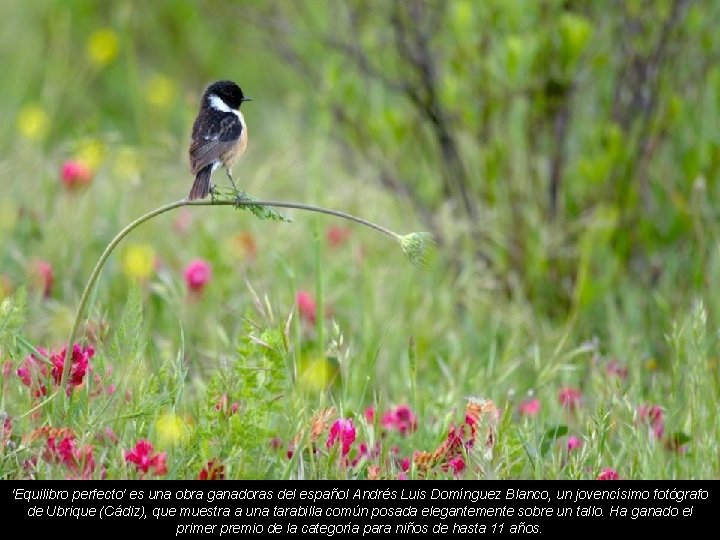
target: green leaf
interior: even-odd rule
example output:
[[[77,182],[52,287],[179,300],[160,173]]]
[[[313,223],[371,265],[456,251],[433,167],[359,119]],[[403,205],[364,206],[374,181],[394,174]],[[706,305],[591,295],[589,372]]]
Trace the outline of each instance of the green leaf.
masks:
[[[0,302],[0,345],[9,345],[9,343],[5,343],[5,336],[11,336],[17,333],[25,323],[26,312],[27,308],[27,296],[24,288],[20,288],[15,294],[5,299]]]
[[[673,444],[679,447],[690,442],[693,439],[689,435],[683,432],[678,432],[671,435],[669,440],[671,440]]]
[[[558,425],[547,429],[541,438],[540,447],[540,453],[543,457],[546,454],[554,442],[558,439],[564,436],[568,433],[568,427],[564,425]]]
[[[563,55],[566,60],[566,67],[572,69],[584,51],[592,35],[593,28],[588,20],[581,16],[570,13],[564,13],[560,20],[560,33],[562,40]]]
[[[292,219],[284,213],[276,210],[268,206],[258,205],[239,204],[257,200],[245,192],[237,196],[236,200],[238,204],[238,209],[242,210],[246,209],[253,213],[257,217],[262,220],[271,220],[285,222],[292,222]]]
[[[126,304],[123,310],[120,321],[111,346],[111,354],[114,359],[124,364],[135,359],[141,354],[144,349],[146,336],[143,330],[143,324],[142,301],[139,285],[135,282],[131,282]]]

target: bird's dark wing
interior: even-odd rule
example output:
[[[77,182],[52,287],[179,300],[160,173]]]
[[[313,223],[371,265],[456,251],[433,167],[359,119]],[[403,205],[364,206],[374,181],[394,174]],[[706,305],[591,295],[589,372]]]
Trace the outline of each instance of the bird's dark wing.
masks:
[[[240,137],[243,128],[240,120],[236,114],[217,111],[212,110],[206,115],[196,119],[193,129],[192,140],[189,151],[191,170],[193,174],[197,174],[202,168],[216,161],[236,143]]]

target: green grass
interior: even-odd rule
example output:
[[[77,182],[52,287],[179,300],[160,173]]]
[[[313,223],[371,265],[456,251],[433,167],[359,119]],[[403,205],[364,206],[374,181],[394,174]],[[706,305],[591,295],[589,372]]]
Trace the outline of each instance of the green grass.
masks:
[[[15,2],[16,28],[0,33],[0,57],[8,61],[0,108],[0,359],[5,367],[0,384],[0,413],[5,421],[0,450],[0,478],[135,478],[142,474],[124,457],[143,438],[166,455],[167,478],[195,478],[211,459],[222,466],[225,478],[397,478],[416,452],[437,452],[428,471],[418,459],[405,474],[412,478],[596,478],[604,468],[614,468],[621,478],[716,478],[720,473],[718,343],[719,301],[714,293],[720,264],[713,182],[677,216],[692,223],[684,243],[652,246],[664,270],[653,284],[634,271],[617,244],[618,220],[613,207],[600,205],[565,223],[545,223],[528,200],[522,208],[524,275],[515,275],[509,263],[514,239],[504,234],[518,217],[501,195],[482,217],[498,266],[491,269],[475,257],[475,246],[461,242],[435,248],[422,268],[411,265],[391,238],[335,218],[289,210],[293,223],[266,222],[231,207],[186,207],[155,218],[131,233],[107,262],[76,340],[95,347],[90,370],[67,404],[50,374],[32,373],[46,384],[47,395],[35,396],[15,372],[39,347],[57,353],[66,343],[85,283],[105,246],[127,223],[152,209],[184,197],[192,184],[186,154],[189,130],[204,83],[227,75],[216,53],[223,43],[203,24],[198,31],[208,42],[183,60],[168,43],[174,31],[142,32],[153,25],[124,13],[137,7],[101,8],[85,1],[72,10]],[[358,215],[401,233],[425,229],[410,207],[376,186],[374,167],[360,164],[349,172],[328,120],[308,106],[315,99],[259,48],[243,49],[230,75],[247,72],[240,84],[255,100],[244,109],[252,137],[247,155],[235,168],[235,180],[255,198],[311,202]],[[67,190],[60,180],[61,163],[79,153],[87,158],[89,138],[100,149],[91,184],[80,190]],[[95,66],[85,56],[86,39],[94,30],[109,25],[120,36],[119,55],[107,65]],[[356,431],[350,462],[365,442],[373,454],[353,465],[342,458],[340,444],[326,447],[332,423],[339,418],[352,418]],[[48,114],[45,137],[27,138],[17,126],[18,111],[37,102]],[[212,264],[212,276],[202,292],[188,292],[182,271],[198,257]],[[416,427],[403,432],[383,425],[382,416],[402,404],[416,415]],[[144,88],[160,73],[172,82],[171,98],[158,105],[148,101]],[[438,219],[447,236],[462,238],[464,224],[453,218],[452,208],[439,205]],[[35,274],[38,260],[49,262],[55,274],[50,294],[45,296]],[[466,423],[466,408],[477,400],[491,400],[494,407],[479,415],[476,433]],[[299,311],[295,298],[303,290],[317,302],[316,321]],[[657,404],[662,410],[662,436],[638,408]],[[583,398],[573,407],[562,407],[558,393],[567,387],[579,389]],[[149,265],[142,279],[127,267],[133,248]],[[531,397],[541,402],[537,416],[520,415],[518,406]],[[344,227],[350,234],[337,246],[327,241],[329,227]],[[176,21],[160,3],[148,11],[148,20]],[[51,448],[71,431],[75,442],[68,455]],[[553,284],[555,263],[575,278]],[[624,378],[607,372],[612,360],[628,371]],[[471,447],[446,442],[454,428]],[[459,455],[467,467],[456,474],[447,465]],[[568,453],[567,436],[579,437],[583,446]],[[32,44],[17,54],[17,43]]]

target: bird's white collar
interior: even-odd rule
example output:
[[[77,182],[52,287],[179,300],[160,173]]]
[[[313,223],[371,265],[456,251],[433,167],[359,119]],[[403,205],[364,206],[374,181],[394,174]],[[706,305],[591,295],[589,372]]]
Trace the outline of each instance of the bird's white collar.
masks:
[[[232,113],[241,118],[240,112],[230,107],[218,96],[214,94],[210,94],[208,100],[211,108],[219,111],[224,112]]]

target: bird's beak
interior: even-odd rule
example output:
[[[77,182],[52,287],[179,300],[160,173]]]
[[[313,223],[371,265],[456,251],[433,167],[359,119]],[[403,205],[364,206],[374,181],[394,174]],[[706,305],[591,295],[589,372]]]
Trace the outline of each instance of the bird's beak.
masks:
[[[241,101],[243,102],[247,101],[251,101],[254,99],[247,97],[243,97]]]

